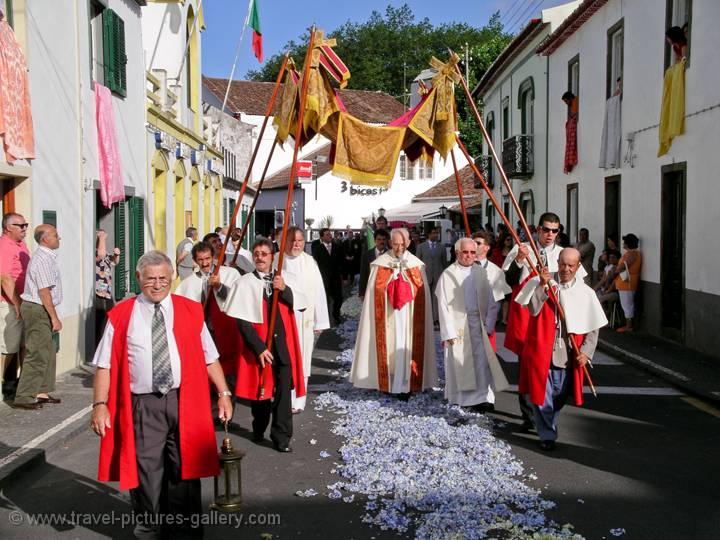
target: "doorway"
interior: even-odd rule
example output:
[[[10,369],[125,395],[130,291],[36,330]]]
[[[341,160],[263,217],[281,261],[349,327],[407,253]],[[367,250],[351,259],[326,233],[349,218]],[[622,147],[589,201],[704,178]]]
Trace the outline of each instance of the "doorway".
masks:
[[[662,167],[661,228],[661,271],[660,275],[661,297],[661,325],[665,336],[679,342],[684,342],[685,278],[684,274],[685,264],[685,204],[686,162]]]
[[[615,243],[619,251],[621,250],[620,237],[621,224],[620,217],[621,200],[620,196],[621,176],[618,175],[605,178],[605,204],[604,233],[603,246],[605,246],[608,238],[611,238]]]

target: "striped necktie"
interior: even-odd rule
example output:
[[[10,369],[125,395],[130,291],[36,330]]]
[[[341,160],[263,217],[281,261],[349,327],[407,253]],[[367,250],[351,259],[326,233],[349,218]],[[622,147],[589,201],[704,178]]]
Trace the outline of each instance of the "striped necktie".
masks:
[[[155,304],[152,325],[152,357],[153,379],[153,391],[158,392],[164,395],[172,388],[173,383],[173,379],[170,361],[167,337],[167,332],[163,315],[159,304]]]

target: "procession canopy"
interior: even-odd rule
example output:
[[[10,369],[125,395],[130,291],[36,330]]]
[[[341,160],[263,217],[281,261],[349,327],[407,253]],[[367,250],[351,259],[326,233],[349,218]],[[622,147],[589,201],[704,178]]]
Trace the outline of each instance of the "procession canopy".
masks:
[[[301,146],[320,133],[332,142],[330,157],[334,176],[347,179],[356,184],[388,187],[392,180],[401,149],[411,162],[421,159],[431,164],[436,150],[445,159],[455,143],[457,125],[454,84],[460,80],[455,68],[460,57],[453,53],[446,64],[432,57],[429,64],[436,72],[429,89],[422,86],[423,97],[418,105],[387,125],[380,125],[364,122],[350,114],[340,98],[339,89],[345,87],[350,76],[348,68],[334,52],[335,39],[325,39],[322,31],[317,31],[313,47],[308,85],[307,101],[304,115]],[[288,67],[279,110],[274,120],[278,140],[282,145],[295,131],[299,108],[300,76],[292,62]]]

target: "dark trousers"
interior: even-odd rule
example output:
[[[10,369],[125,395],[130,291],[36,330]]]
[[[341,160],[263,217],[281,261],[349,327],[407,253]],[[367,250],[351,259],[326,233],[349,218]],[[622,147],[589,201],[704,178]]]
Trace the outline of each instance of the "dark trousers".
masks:
[[[523,421],[530,424],[534,424],[534,413],[533,406],[529,399],[527,395],[522,393],[518,393],[518,398],[519,406],[521,414]],[[519,354],[518,357],[518,362],[519,370],[522,370],[521,364],[522,360]]]
[[[200,479],[181,480],[178,411],[178,390],[172,390],[165,395],[151,394],[132,395],[132,402],[139,485],[130,492],[134,514],[143,516],[143,523],[139,520],[134,530],[137,538],[202,538],[202,527],[191,528],[192,515],[202,515],[201,488]],[[177,524],[179,514],[185,518],[185,523]],[[173,517],[173,524],[166,523],[165,516]]]
[[[273,399],[251,401],[251,412],[253,417],[252,426],[254,435],[263,435],[272,417],[270,436],[271,440],[276,444],[281,445],[289,444],[293,431],[291,404],[292,374],[290,365],[284,365],[272,364],[275,388]]]

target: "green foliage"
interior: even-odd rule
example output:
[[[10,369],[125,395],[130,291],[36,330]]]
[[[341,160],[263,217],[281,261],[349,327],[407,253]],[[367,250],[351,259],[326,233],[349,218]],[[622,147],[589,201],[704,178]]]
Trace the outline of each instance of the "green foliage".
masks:
[[[405,102],[412,80],[422,71],[428,68],[431,55],[446,61],[450,48],[461,56],[461,68],[464,72],[465,45],[469,46],[470,64],[468,84],[471,90],[512,37],[504,32],[500,20],[499,13],[495,13],[484,27],[476,28],[464,23],[454,22],[434,26],[427,17],[417,21],[410,7],[406,4],[396,8],[388,5],[383,14],[375,10],[366,22],[356,23],[349,20],[338,28],[330,32],[327,38],[337,38],[336,51],[350,69],[351,75],[347,88],[384,91]],[[462,88],[455,88],[459,114],[460,133],[472,155],[479,155],[481,134],[468,110]],[[258,70],[248,72],[247,77],[253,80],[275,81],[284,53],[274,55]],[[309,29],[296,40],[290,40],[285,47],[300,68],[304,58],[309,34]]]

